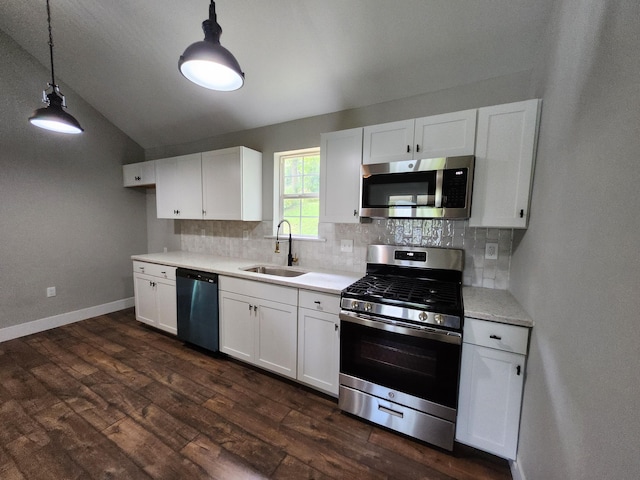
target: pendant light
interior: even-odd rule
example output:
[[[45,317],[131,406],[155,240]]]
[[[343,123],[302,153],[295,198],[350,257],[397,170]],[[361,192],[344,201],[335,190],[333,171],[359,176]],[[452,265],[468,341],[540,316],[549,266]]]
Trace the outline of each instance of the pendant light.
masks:
[[[218,23],[215,8],[215,2],[212,0],[209,9],[209,18],[203,21],[202,28],[205,36],[204,40],[194,43],[188,47],[180,58],[178,64],[180,72],[189,80],[205,88],[221,91],[231,91],[236,90],[243,86],[245,74],[241,70],[239,64],[233,55],[225,48],[220,45],[220,37],[222,30]]]
[[[64,96],[60,91],[58,86],[55,82],[54,72],[53,51],[53,46],[50,9],[49,0],[46,0],[49,37],[49,44],[51,68],[51,80],[47,88],[51,88],[51,92],[43,91],[43,101],[47,106],[36,110],[29,120],[35,126],[45,129],[63,133],[78,134],[84,131],[77,120],[71,115],[64,111],[66,104]]]

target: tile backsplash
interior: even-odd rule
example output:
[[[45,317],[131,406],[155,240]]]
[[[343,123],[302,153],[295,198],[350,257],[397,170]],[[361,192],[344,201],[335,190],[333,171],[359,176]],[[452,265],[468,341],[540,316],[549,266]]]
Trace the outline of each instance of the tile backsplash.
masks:
[[[307,269],[325,269],[364,273],[366,268],[366,249],[369,244],[391,244],[411,246],[446,247],[459,248],[465,250],[464,285],[501,289],[508,289],[513,236],[513,229],[469,228],[467,220],[454,220],[374,219],[360,224],[342,224],[320,223],[319,234],[322,240],[293,240],[293,253],[299,257],[299,267]],[[261,262],[285,265],[288,248],[287,231],[280,241],[280,254],[275,253],[275,240],[273,236],[272,221],[255,222],[182,220],[176,222],[176,227],[180,229],[181,249],[186,251],[249,259]],[[498,243],[498,259],[485,259],[485,246],[487,242]],[[349,253],[341,252],[341,240],[353,240],[353,251]]]

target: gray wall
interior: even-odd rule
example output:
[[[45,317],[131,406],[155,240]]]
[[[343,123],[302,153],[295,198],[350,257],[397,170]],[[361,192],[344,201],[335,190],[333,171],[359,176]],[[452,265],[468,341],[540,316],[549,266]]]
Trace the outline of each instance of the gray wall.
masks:
[[[60,88],[66,96],[70,111],[86,130],[81,136],[66,136],[32,127],[27,120],[34,110],[41,107],[41,92],[50,78],[50,71],[21,49],[10,37],[0,30],[0,89],[1,94],[0,173],[0,328],[123,299],[133,296],[132,269],[129,255],[146,251],[146,224],[145,193],[122,188],[122,164],[144,160],[144,151],[62,83]],[[45,296],[47,286],[57,287],[57,296],[49,299]]]
[[[535,70],[534,95],[544,99],[529,230],[514,241],[510,288],[535,321],[532,337],[525,392],[518,458],[527,479],[636,479],[640,474],[640,409],[640,256],[637,245],[640,234],[640,5],[637,1],[559,0],[539,67]]]

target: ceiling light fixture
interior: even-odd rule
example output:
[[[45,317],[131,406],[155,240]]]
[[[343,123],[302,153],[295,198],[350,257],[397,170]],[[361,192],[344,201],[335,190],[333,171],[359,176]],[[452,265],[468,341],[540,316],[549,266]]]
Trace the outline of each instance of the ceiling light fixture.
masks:
[[[218,23],[215,8],[215,2],[212,0],[209,9],[209,18],[203,21],[202,28],[205,35],[204,40],[194,43],[188,47],[180,58],[178,63],[179,69],[184,77],[196,84],[209,89],[221,91],[231,91],[236,90],[243,86],[245,74],[241,70],[239,63],[229,51],[220,45],[220,37],[222,30]]]
[[[50,9],[49,0],[46,0],[49,37],[49,44],[51,68],[51,80],[47,88],[51,88],[51,92],[47,94],[47,90],[43,91],[43,101],[47,106],[36,110],[29,120],[35,126],[45,129],[63,133],[78,134],[83,132],[84,130],[73,116],[63,110],[67,108],[64,95],[60,91],[58,86],[55,82],[53,55],[53,46]]]

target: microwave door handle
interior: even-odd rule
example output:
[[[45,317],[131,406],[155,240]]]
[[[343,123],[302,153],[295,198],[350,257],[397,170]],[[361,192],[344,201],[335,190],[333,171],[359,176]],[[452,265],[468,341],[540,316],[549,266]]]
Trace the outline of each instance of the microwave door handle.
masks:
[[[442,169],[438,169],[436,172],[436,177],[435,200],[435,208],[441,208],[442,206],[443,189],[444,173]]]

